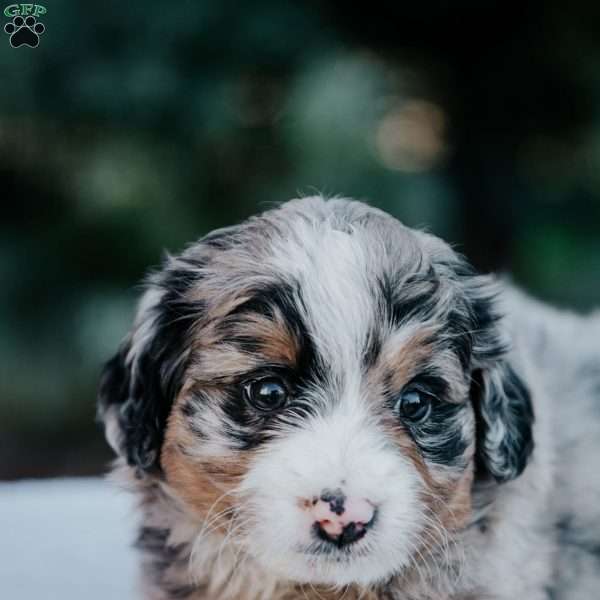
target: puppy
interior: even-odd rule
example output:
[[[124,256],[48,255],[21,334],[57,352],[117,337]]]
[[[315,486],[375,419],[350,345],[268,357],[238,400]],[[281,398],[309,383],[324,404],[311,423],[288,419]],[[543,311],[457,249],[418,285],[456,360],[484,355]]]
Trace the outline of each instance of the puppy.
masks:
[[[600,588],[600,477],[594,463],[600,456],[600,315],[584,318],[548,309],[485,276],[477,275],[447,244],[429,234],[407,228],[387,214],[358,202],[315,197],[295,200],[239,225],[212,232],[176,257],[167,257],[161,269],[148,278],[133,328],[103,372],[98,407],[109,442],[118,456],[116,471],[139,495],[142,522],[137,543],[142,553],[144,597],[153,599],[268,600],[372,599],[416,600],[595,599]]]

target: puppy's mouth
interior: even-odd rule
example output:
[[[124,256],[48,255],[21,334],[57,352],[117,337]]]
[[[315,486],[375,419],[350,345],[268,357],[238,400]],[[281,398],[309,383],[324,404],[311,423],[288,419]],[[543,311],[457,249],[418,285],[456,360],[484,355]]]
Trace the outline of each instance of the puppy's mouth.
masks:
[[[377,516],[376,510],[368,522],[348,522],[347,524],[329,521],[315,522],[313,526],[314,535],[320,540],[339,549],[348,549],[357,544],[364,538],[368,530],[372,528]]]
[[[376,519],[376,514],[367,524],[352,523],[342,528],[338,533],[333,534],[329,531],[324,530],[322,524],[316,522],[313,526],[314,541],[310,544],[297,546],[296,551],[304,556],[338,563],[349,562],[358,558],[364,557],[371,553],[372,548],[368,541],[367,533],[372,527]]]

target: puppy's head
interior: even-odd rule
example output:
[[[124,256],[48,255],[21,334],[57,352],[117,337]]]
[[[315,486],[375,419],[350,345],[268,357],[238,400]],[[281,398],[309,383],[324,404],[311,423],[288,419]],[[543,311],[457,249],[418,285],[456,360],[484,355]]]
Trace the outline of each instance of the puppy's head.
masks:
[[[506,349],[494,305],[495,287],[490,279],[474,275],[462,259],[436,237],[407,228],[383,213],[356,202],[311,198],[291,202],[234,228],[215,231],[176,258],[168,258],[161,271],[150,277],[132,332],[105,369],[100,392],[100,410],[111,446],[142,476],[160,478],[193,514],[226,532],[266,569],[286,579],[314,583],[372,583],[414,566],[425,553],[434,552],[468,521],[473,477],[489,477],[501,482],[519,476],[530,453],[532,413],[527,390],[505,358]]]

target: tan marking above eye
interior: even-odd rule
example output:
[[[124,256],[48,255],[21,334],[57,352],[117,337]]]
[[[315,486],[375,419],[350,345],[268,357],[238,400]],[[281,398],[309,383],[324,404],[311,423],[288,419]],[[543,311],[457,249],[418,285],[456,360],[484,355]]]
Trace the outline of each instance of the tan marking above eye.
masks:
[[[192,353],[199,357],[197,361],[192,360],[191,368],[197,378],[207,381],[220,375],[238,374],[258,367],[261,360],[292,366],[296,363],[301,349],[299,340],[277,307],[273,307],[273,318],[261,314],[250,312],[232,315],[236,307],[252,299],[252,295],[247,292],[233,298],[219,298],[223,295],[215,291],[205,318],[197,327],[192,342]],[[237,336],[252,342],[252,351],[237,346],[233,341]],[[201,292],[196,290],[196,296]]]
[[[376,362],[366,373],[367,383],[370,389],[379,389],[383,390],[384,384],[388,392],[400,392],[409,382],[426,368],[433,368],[441,374],[448,385],[448,393],[444,400],[453,403],[463,403],[467,397],[469,377],[465,374],[455,353],[449,349],[436,347],[434,336],[438,327],[430,326],[415,327],[414,333],[406,336],[392,334],[392,338],[383,342],[380,354]]]
[[[377,361],[367,375],[369,379],[382,381],[386,376],[391,375],[391,385],[396,389],[400,389],[412,378],[432,354],[432,345],[430,341],[432,334],[432,330],[428,328],[421,328],[405,340],[398,341],[394,346],[389,340],[383,344]]]
[[[267,358],[292,365],[296,362],[300,351],[299,341],[282,317],[275,311],[276,318],[272,320],[262,315],[252,314],[247,315],[232,327],[233,334],[242,335],[256,341],[260,354]]]

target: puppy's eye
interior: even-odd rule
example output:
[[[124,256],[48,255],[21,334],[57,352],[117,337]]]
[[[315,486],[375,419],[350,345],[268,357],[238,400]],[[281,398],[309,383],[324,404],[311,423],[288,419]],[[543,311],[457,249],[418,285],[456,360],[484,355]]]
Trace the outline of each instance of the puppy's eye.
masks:
[[[264,412],[273,411],[282,408],[288,400],[288,389],[282,380],[277,377],[266,377],[248,382],[244,385],[244,391],[247,401],[256,409]]]
[[[399,418],[415,423],[419,423],[427,419],[431,412],[433,400],[433,396],[421,390],[412,388],[404,391],[399,397],[394,407],[394,411]]]

